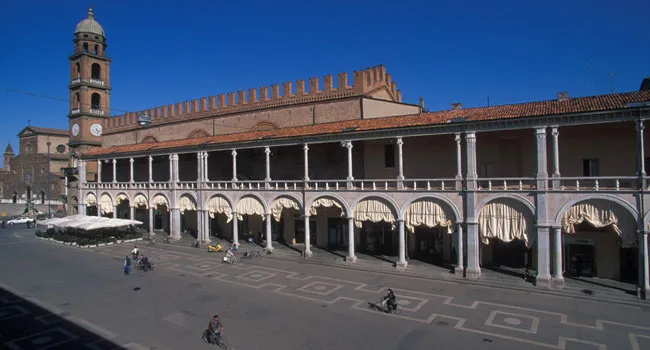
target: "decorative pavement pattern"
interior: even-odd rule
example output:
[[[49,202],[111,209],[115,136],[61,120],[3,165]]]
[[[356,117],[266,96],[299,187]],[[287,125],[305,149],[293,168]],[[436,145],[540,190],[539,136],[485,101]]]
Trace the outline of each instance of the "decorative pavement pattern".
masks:
[[[454,296],[427,293],[404,289],[392,288],[398,297],[401,312],[385,316],[417,323],[449,327],[461,332],[467,332],[514,341],[545,348],[563,350],[586,349],[621,349],[620,344],[630,344],[629,349],[635,350],[650,349],[650,326],[628,324],[597,319],[587,320],[571,320],[569,315],[561,313],[477,300],[468,303],[458,302]],[[367,284],[315,275],[310,275],[243,263],[235,265],[220,264],[218,259],[211,258],[208,262],[205,256],[163,249],[147,246],[147,254],[158,267],[243,287],[264,290],[286,296],[328,305],[337,304],[362,312],[378,312],[368,308],[368,301],[374,301],[386,293],[386,287],[373,288]],[[117,254],[116,250],[125,250],[124,246],[117,245],[94,250],[105,255],[121,259],[125,254]]]

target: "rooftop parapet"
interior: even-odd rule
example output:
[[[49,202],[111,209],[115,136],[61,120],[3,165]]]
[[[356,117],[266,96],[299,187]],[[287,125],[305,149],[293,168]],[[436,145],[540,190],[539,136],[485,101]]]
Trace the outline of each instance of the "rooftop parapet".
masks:
[[[383,65],[379,65],[353,72],[352,85],[349,85],[348,72],[337,73],[336,87],[332,75],[323,76],[321,80],[316,77],[308,79],[308,87],[303,80],[297,80],[294,87],[292,82],[282,82],[282,90],[280,94],[280,84],[259,87],[259,96],[257,87],[202,98],[153,108],[134,113],[129,111],[125,115],[115,116],[104,120],[104,128],[106,132],[119,131],[137,126],[137,120],[139,115],[146,112],[151,119],[152,125],[163,124],[168,122],[249,111],[266,108],[285,106],[299,103],[321,101],[340,98],[366,95],[383,88],[387,90],[394,101],[401,102],[401,94]]]

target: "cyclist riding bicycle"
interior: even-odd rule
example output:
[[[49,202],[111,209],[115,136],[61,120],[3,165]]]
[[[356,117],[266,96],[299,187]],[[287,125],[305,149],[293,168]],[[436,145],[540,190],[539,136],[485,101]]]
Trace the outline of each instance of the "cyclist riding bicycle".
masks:
[[[393,311],[397,309],[396,297],[393,291],[389,287],[388,292],[388,294],[383,298],[382,303],[382,307],[386,309],[386,310],[390,312],[391,310]]]
[[[212,337],[210,340],[211,343],[217,343],[221,336],[221,332],[223,329],[223,327],[221,323],[217,314],[216,313],[210,321],[208,329],[210,330]]]

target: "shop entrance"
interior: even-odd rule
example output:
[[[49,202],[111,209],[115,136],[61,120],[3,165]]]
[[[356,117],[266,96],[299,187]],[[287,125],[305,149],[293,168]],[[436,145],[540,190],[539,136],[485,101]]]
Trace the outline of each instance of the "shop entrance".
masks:
[[[435,264],[442,264],[445,260],[444,252],[451,249],[451,239],[445,239],[445,235],[449,235],[439,228],[420,227],[415,227],[414,236],[414,246],[411,255],[412,258],[422,261]],[[447,247],[445,246],[445,242],[450,245]]]
[[[595,245],[592,239],[576,239],[569,237],[565,237],[564,241],[565,261],[568,266],[565,270],[567,275],[571,277],[593,277],[597,276],[596,255]]]
[[[347,245],[347,219],[339,218],[328,218],[328,249],[333,250],[342,250],[346,249]]]

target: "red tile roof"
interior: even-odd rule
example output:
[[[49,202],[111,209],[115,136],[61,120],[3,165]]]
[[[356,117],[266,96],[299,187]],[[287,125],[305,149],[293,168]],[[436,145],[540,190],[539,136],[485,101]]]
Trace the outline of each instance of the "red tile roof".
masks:
[[[429,125],[443,124],[456,118],[463,118],[466,122],[505,119],[602,111],[625,108],[628,103],[650,101],[650,91],[637,91],[631,92],[568,99],[563,101],[553,100],[526,103],[433,112],[416,115],[378,118],[338,122],[265,131],[256,131],[160,142],[123,145],[106,148],[99,148],[88,152],[86,156],[96,156],[114,154],[197,146],[202,145],[212,145],[257,140],[268,138],[272,139],[322,135],[340,133],[349,128],[355,132]]]
[[[30,129],[36,133],[43,134],[48,134],[53,135],[64,136],[68,137],[69,135],[69,131],[67,130],[62,129],[46,128],[31,126],[29,126],[24,129]]]

